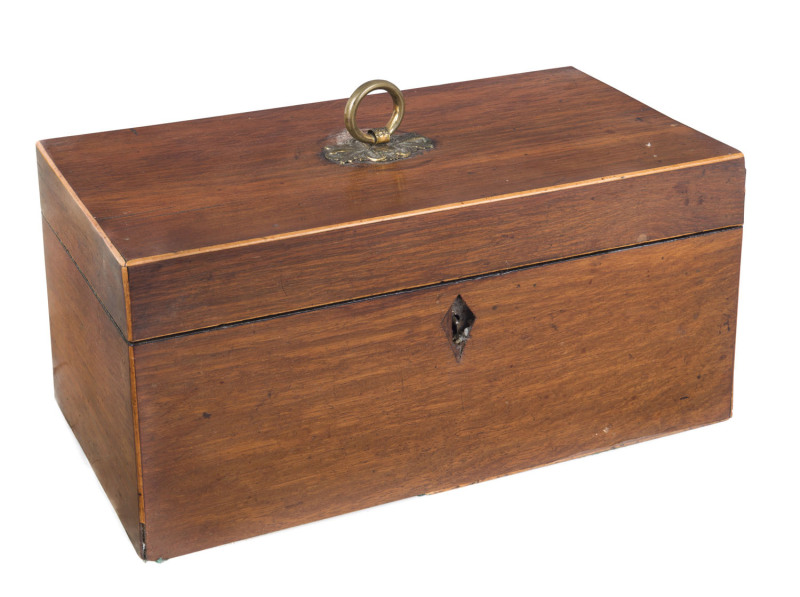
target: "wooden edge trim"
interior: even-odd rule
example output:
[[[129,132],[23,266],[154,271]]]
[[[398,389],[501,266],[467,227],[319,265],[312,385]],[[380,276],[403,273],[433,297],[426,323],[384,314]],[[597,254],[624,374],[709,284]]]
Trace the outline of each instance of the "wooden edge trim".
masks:
[[[79,208],[103,241],[119,265],[123,266],[125,262],[120,253],[110,240],[94,217],[85,206],[53,161],[40,140],[36,144],[37,150],[58,179],[74,202]]]
[[[525,191],[470,200],[438,206],[348,222],[245,240],[232,242],[132,259],[126,262],[128,266],[142,265],[192,255],[215,252],[240,247],[278,241],[303,236],[308,236],[335,230],[351,228],[421,215],[453,210],[480,204],[485,204],[538,195],[561,190],[587,186],[672,171],[745,158],[741,152],[665,166],[567,183]]]
[[[133,336],[132,313],[129,286],[128,268],[124,264],[121,269],[121,275],[122,279],[125,308],[126,326],[127,340],[131,340]]]
[[[129,359],[130,391],[134,441],[137,483],[138,505],[140,536],[140,555],[142,559],[146,559],[146,547],[144,498],[143,485],[140,434],[137,391],[136,386],[135,367],[134,348],[129,343],[128,347]]]

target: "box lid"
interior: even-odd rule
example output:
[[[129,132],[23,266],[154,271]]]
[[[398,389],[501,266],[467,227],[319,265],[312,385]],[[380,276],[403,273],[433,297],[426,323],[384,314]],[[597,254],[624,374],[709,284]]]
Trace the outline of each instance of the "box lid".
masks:
[[[405,117],[400,130],[417,132],[434,140],[435,148],[411,159],[383,164],[336,165],[323,158],[322,148],[343,131],[341,100],[170,124],[48,140],[38,144],[43,214],[127,340],[137,341],[403,290],[547,261],[743,224],[744,164],[741,153],[667,117],[574,68],[551,70],[405,91]],[[359,122],[383,123],[391,106],[385,94],[367,96],[359,110]]]

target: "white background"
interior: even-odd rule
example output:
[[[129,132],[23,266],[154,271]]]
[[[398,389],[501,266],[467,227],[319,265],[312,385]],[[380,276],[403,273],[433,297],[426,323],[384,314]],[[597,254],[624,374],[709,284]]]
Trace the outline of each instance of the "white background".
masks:
[[[790,2],[516,2],[294,3],[141,3],[17,2],[3,8],[0,42],[2,227],[2,349],[0,592],[6,595],[66,594],[72,588],[82,595],[253,594],[298,595],[721,595],[800,595],[800,538],[797,429],[800,424],[798,292],[798,73],[797,14]],[[745,153],[748,171],[733,419],[717,425],[437,495],[411,499],[154,564],[139,561],[53,399],[34,142],[41,139],[347,97],[360,82],[385,77],[404,89],[568,65],[573,65],[682,122],[735,147]]]

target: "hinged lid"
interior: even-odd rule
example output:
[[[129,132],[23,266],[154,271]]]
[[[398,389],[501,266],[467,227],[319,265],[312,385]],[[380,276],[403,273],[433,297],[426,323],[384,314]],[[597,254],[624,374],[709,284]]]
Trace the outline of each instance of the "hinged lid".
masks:
[[[343,131],[342,100],[171,124],[49,140],[38,144],[43,214],[125,336],[136,341],[370,296],[546,261],[742,224],[744,169],[743,156],[734,149],[678,123],[571,67],[405,91],[405,117],[400,131],[414,131],[432,139],[436,148],[402,162],[343,166],[330,163],[322,155],[323,146]],[[388,108],[385,97],[370,95],[359,110],[360,122],[385,122]]]

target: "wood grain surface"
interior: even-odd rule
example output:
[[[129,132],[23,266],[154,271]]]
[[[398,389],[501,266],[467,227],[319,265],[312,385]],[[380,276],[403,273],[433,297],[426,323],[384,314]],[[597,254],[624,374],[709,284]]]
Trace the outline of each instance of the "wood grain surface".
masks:
[[[40,144],[37,144],[37,157],[41,210],[44,219],[79,267],[82,274],[113,319],[116,326],[127,333],[129,317],[126,305],[126,291],[122,273],[124,262],[103,231],[71,188]]]
[[[147,559],[169,557],[393,500],[446,489],[722,420],[730,416],[741,232],[739,228],[540,265],[505,273],[134,345],[147,528]],[[459,294],[477,318],[460,361],[456,361],[441,320]]]
[[[133,340],[138,340],[425,285],[575,255],[741,224],[743,216],[744,170],[742,160],[735,160],[556,191],[537,196],[476,204],[466,208],[438,212],[236,247],[221,251],[197,253],[128,266]]]
[[[323,160],[321,150],[331,136],[343,130],[344,99],[243,114],[44,141],[42,145],[126,260],[290,233],[451,204],[736,154],[736,150],[690,129],[575,69],[565,68],[406,91],[407,107],[402,128],[432,137],[438,147],[420,158],[372,167],[339,167]],[[387,120],[386,96],[368,96],[358,114],[362,125]]]
[[[139,554],[143,556],[133,416],[131,404],[131,378],[129,364],[129,347],[47,223],[43,221],[43,227],[55,393],[57,402],[116,511],[128,536]],[[72,521],[73,532],[80,532],[79,521]]]
[[[419,157],[386,165],[337,166],[322,159],[321,148],[342,130],[343,100],[178,123],[43,141],[40,147],[74,192],[74,197],[55,192],[58,201],[79,201],[86,211],[84,228],[100,228],[124,263],[123,282],[107,299],[115,305],[108,308],[130,341],[145,339],[463,277],[556,258],[742,224],[744,161],[736,150],[675,121],[575,69],[565,68],[406,91],[406,118],[401,128],[433,137],[437,148]],[[384,122],[390,108],[385,93],[366,98],[358,115],[362,125]],[[95,253],[71,251],[81,270],[97,267]],[[120,291],[130,304],[124,325],[120,324]],[[87,274],[91,284],[108,276]]]
[[[405,130],[433,137],[436,149],[412,160],[377,166],[336,166],[321,158],[322,147],[341,131],[344,100],[187,122],[42,141],[38,152],[57,399],[139,554],[148,559],[164,558],[406,497],[447,489],[721,420],[730,415],[745,169],[742,155],[572,68],[567,68],[407,91]],[[358,121],[382,124],[391,109],[385,95],[366,98]],[[447,324],[456,312],[476,317],[464,346],[462,327]],[[467,302],[451,312],[457,295]]]

